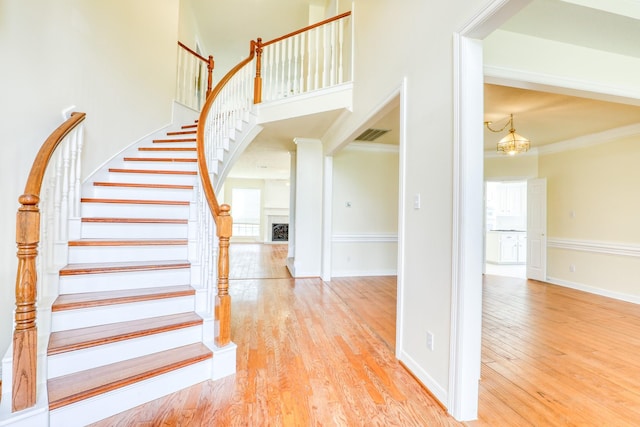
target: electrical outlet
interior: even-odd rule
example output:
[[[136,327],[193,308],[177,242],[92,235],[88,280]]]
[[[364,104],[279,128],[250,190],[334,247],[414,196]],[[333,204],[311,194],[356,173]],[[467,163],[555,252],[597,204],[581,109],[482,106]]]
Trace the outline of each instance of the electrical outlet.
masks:
[[[576,271],[576,268],[574,264],[570,264],[569,269],[570,273],[571,271],[572,273]]]
[[[427,332],[427,339],[426,344],[427,342],[427,348],[432,351],[434,350],[434,336],[432,332],[428,331]]]

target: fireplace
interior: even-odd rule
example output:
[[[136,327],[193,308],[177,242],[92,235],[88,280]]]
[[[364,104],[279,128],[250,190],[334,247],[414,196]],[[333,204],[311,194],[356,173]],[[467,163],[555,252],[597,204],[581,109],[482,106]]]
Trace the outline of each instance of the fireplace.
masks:
[[[289,223],[273,223],[271,229],[271,241],[276,242],[284,242],[288,241],[288,231]]]

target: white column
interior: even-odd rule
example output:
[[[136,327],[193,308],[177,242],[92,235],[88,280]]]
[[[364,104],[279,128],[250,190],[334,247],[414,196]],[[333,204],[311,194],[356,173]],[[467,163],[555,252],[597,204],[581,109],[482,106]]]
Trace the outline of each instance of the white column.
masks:
[[[330,281],[332,272],[332,201],[333,179],[333,156],[326,156],[324,159],[324,166],[323,175],[324,179],[323,190],[323,217],[322,240],[322,257],[321,276],[323,281]]]
[[[296,156],[295,210],[294,257],[294,265],[295,277],[317,277],[321,276],[322,242],[322,225],[323,209],[322,205],[323,169],[323,152],[321,140],[316,139],[294,138],[297,147]]]
[[[296,202],[296,178],[297,170],[296,151],[290,151],[290,191],[289,214],[288,245],[287,266],[292,276],[295,276],[294,260],[295,256],[295,240]]]

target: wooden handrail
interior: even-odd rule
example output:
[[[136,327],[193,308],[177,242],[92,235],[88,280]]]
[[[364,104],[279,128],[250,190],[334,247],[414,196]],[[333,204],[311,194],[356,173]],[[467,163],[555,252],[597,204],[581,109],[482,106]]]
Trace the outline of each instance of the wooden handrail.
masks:
[[[206,100],[199,117],[196,135],[199,173],[203,192],[216,223],[216,231],[219,243],[217,289],[215,304],[215,318],[218,322],[218,333],[215,339],[216,345],[222,347],[230,343],[231,339],[231,300],[228,290],[229,254],[228,250],[232,229],[232,218],[230,214],[230,208],[228,204],[219,205],[211,182],[205,154],[205,130],[208,115],[215,101],[227,83],[245,66],[254,59],[256,48],[256,42],[250,41],[250,53],[248,57],[237,65],[226,74],[216,86]]]
[[[198,164],[199,172],[205,195],[210,208],[215,217],[220,216],[220,207],[217,201],[210,178],[205,155],[204,138],[204,132],[208,114],[213,103],[222,89],[234,75],[254,58],[256,42],[251,40],[250,45],[250,55],[244,60],[231,69],[219,82],[208,97],[203,107],[199,116],[196,138],[197,142]]]
[[[86,113],[72,113],[71,117],[56,129],[46,140],[40,149],[35,159],[25,186],[24,194],[19,197],[19,207],[16,220],[16,236],[18,264],[15,291],[16,302],[15,319],[15,328],[13,336],[13,365],[12,408],[13,412],[25,409],[36,404],[37,364],[36,294],[37,280],[36,260],[40,234],[40,213],[39,204],[41,187],[48,164],[54,152],[64,138],[85,119]]]
[[[208,59],[202,56],[184,44],[182,42],[178,41],[178,45],[190,53],[194,56],[198,58],[204,62],[208,62]]]
[[[212,77],[214,66],[214,62],[212,54],[207,58],[204,57],[188,47],[184,44],[178,40],[178,45],[189,53],[207,64],[208,75],[207,80],[207,87],[206,96],[208,97],[211,92],[212,88]]]
[[[283,40],[294,36],[312,29],[326,24],[340,19],[351,15],[351,10],[343,13],[308,26],[285,35],[269,41],[261,43],[261,48],[269,45]]]

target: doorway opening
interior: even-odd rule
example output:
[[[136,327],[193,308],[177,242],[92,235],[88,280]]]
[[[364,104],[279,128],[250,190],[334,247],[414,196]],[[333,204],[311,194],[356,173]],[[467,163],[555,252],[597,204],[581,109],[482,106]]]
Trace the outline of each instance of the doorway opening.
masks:
[[[527,183],[524,179],[516,181],[487,181],[485,187],[485,274],[522,278],[526,278],[527,246]]]

